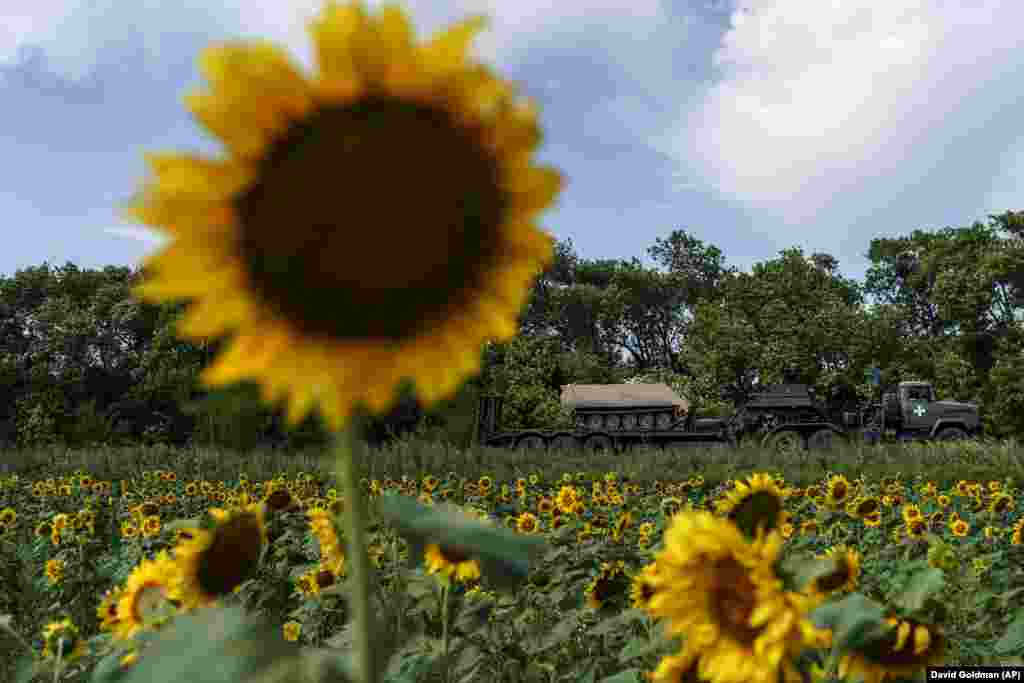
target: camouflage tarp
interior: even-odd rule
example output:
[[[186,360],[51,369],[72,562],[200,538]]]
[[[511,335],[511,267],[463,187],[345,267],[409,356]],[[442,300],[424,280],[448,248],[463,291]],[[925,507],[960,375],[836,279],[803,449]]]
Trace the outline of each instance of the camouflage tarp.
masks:
[[[661,408],[673,406],[678,414],[685,414],[689,408],[689,401],[679,397],[667,384],[661,383],[645,384],[570,384],[562,387],[561,400],[562,405],[571,408],[599,408],[626,407],[635,408],[642,407]]]

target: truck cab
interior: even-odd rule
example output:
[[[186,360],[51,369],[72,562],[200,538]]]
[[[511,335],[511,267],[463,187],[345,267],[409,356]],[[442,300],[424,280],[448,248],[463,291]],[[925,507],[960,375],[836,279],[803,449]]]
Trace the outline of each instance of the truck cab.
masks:
[[[905,381],[887,388],[882,394],[882,409],[885,430],[895,430],[899,438],[906,440],[927,439],[952,440],[966,438],[980,432],[979,410],[976,404],[937,399],[932,383],[919,381]]]

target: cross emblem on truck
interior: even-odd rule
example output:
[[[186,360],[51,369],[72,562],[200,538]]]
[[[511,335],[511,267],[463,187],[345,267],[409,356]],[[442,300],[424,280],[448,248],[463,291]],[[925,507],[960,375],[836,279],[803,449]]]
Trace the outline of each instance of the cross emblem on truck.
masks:
[[[918,417],[922,417],[926,414],[927,410],[923,405],[916,405],[913,410],[914,414]]]

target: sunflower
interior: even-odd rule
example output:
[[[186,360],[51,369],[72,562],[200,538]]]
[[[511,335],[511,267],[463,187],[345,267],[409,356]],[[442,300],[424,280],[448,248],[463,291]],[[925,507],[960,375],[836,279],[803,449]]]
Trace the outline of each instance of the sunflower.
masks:
[[[905,524],[907,535],[912,538],[923,538],[927,530],[927,524],[921,519],[915,519]]]
[[[647,609],[656,591],[656,583],[654,578],[657,574],[659,570],[656,561],[642,567],[640,572],[633,577],[630,589],[630,599],[633,607],[640,609]]]
[[[481,343],[511,338],[534,275],[552,259],[552,239],[535,226],[536,215],[553,202],[562,182],[557,172],[533,165],[530,156],[541,139],[534,109],[516,99],[513,87],[466,57],[472,39],[484,22],[471,19],[420,45],[400,7],[388,5],[376,18],[357,2],[329,6],[311,28],[320,73],[310,81],[279,49],[267,44],[232,44],[207,50],[199,64],[212,90],[192,95],[186,103],[198,120],[224,142],[229,158],[218,160],[182,155],[153,155],[147,159],[155,178],[129,208],[132,218],[168,232],[174,241],[146,263],[150,278],[139,289],[140,296],[152,302],[196,298],[178,330],[188,338],[199,339],[235,332],[226,350],[202,376],[214,387],[252,377],[260,382],[267,400],[287,400],[288,421],[296,425],[319,401],[323,417],[337,431],[357,402],[378,414],[392,403],[395,387],[403,377],[413,380],[425,404],[450,394],[479,367]],[[380,268],[381,254],[388,254],[393,267]]]
[[[562,512],[571,512],[573,507],[578,500],[578,495],[576,490],[573,486],[567,485],[562,485],[556,497],[554,503]]]
[[[901,511],[901,515],[905,523],[909,524],[911,522],[917,520],[922,519],[922,514],[920,508],[914,504],[908,504],[903,506]]]
[[[950,524],[950,530],[954,536],[961,537],[965,537],[969,532],[970,526],[966,521],[959,519]]]
[[[471,581],[480,577],[480,570],[479,563],[464,553],[459,549],[450,547],[442,547],[436,544],[429,544],[425,551],[425,560],[429,574],[440,573],[450,580],[454,579],[458,581]]]
[[[159,534],[162,527],[160,518],[154,515],[145,518],[143,521],[141,530],[144,536],[148,538],[153,537]]]
[[[42,653],[44,658],[56,658],[59,652],[62,661],[65,665],[74,662],[89,652],[86,640],[82,637],[78,628],[68,617],[60,621],[48,623],[43,630],[43,649]]]
[[[853,507],[853,515],[863,519],[881,509],[880,501],[877,497],[869,495],[857,498]]]
[[[844,475],[832,475],[827,482],[827,493],[828,503],[833,506],[837,507],[843,504],[849,495],[851,490],[851,484]]]
[[[767,533],[781,527],[787,520],[787,514],[784,509],[786,495],[771,475],[755,473],[744,482],[736,482],[734,489],[727,494],[725,498],[716,502],[717,513],[724,515],[749,537],[753,537],[760,533]]]
[[[119,620],[118,611],[118,605],[123,593],[123,587],[116,587],[107,591],[102,598],[97,608],[96,612],[99,623],[99,627],[101,631],[111,631]]]
[[[193,538],[177,545],[174,552],[180,570],[172,590],[179,594],[182,604],[186,608],[210,605],[219,598],[230,593],[253,574],[261,554],[266,537],[262,507],[228,512],[210,510],[217,521],[213,529],[195,529]]]
[[[886,679],[910,679],[927,667],[941,665],[945,648],[945,639],[939,629],[910,620],[891,617],[886,620],[890,631],[881,638],[871,641],[861,649],[843,655],[839,667],[839,677],[845,679],[862,678],[865,683],[880,683]]]
[[[679,497],[672,496],[664,498],[661,502],[660,507],[663,515],[667,518],[671,518],[678,514],[682,506],[682,502]]]
[[[517,531],[530,534],[537,532],[539,529],[539,521],[536,516],[529,512],[523,512],[518,516],[516,526]]]
[[[56,585],[63,579],[65,566],[64,560],[58,559],[51,559],[46,562],[45,567],[45,575],[51,585]]]
[[[1000,515],[1015,508],[1015,502],[1012,496],[1001,492],[996,492],[991,498],[988,508],[993,515]]]
[[[619,596],[625,594],[630,588],[630,581],[621,571],[609,570],[605,568],[584,586],[584,593],[588,607],[595,609],[600,609]]]
[[[286,641],[291,641],[293,642],[298,640],[301,633],[302,623],[293,620],[286,622],[283,626],[283,636]]]
[[[861,571],[861,555],[854,549],[841,545],[827,549],[821,559],[831,559],[834,563],[834,569],[828,573],[815,579],[810,588],[811,592],[824,596],[827,596],[840,591],[851,591],[856,589]]]
[[[699,674],[713,683],[774,683],[783,675],[790,679],[798,676],[791,661],[806,647],[820,645],[828,633],[815,628],[805,616],[814,603],[811,597],[783,591],[774,567],[783,543],[778,533],[770,533],[750,542],[732,522],[702,511],[678,514],[666,534],[665,549],[654,559],[660,569],[652,578],[654,593],[647,611],[654,617],[666,619],[668,634],[684,636],[684,653],[699,657]]]
[[[146,621],[164,601],[175,598],[171,588],[174,584],[178,569],[173,559],[166,552],[162,552],[153,560],[144,559],[133,569],[126,582],[116,606],[116,622],[111,625],[115,638],[125,640],[129,639],[142,629]]]

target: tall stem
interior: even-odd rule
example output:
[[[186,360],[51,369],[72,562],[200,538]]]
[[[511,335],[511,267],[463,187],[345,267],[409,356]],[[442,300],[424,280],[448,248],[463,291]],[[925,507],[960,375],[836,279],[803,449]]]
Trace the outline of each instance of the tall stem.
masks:
[[[349,425],[338,435],[336,447],[336,464],[344,494],[345,504],[343,519],[347,543],[348,560],[351,564],[353,622],[353,643],[355,659],[362,683],[376,683],[379,679],[371,643],[372,625],[369,583],[370,570],[366,539],[364,500],[360,489],[354,453],[354,429]]]

